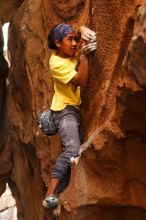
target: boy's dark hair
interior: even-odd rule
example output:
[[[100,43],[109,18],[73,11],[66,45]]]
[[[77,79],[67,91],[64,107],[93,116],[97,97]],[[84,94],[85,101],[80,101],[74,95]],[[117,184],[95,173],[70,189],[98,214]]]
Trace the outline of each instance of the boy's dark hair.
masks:
[[[50,49],[55,50],[57,49],[57,47],[54,40],[54,29],[59,25],[55,25],[50,31],[48,37],[48,45]]]

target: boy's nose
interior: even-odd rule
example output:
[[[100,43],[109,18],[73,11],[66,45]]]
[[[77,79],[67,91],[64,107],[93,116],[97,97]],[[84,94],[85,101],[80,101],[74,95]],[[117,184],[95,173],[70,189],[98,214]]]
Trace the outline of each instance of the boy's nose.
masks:
[[[72,45],[75,46],[77,44],[75,40],[73,38],[72,43]]]

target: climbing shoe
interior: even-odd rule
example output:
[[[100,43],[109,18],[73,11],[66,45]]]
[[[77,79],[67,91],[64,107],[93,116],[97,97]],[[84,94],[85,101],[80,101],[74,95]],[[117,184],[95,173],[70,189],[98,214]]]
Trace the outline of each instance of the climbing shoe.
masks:
[[[54,209],[58,206],[59,202],[58,198],[53,194],[49,195],[51,196],[48,196],[44,199],[42,204],[44,208],[50,209]]]

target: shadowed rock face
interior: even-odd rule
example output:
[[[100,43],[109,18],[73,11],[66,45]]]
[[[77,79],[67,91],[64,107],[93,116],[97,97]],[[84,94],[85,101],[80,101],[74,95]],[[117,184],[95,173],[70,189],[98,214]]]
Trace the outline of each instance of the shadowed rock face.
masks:
[[[133,36],[128,55],[127,63],[129,71],[130,72],[132,72],[134,77],[135,77],[137,83],[141,86],[146,86],[146,76],[145,72],[146,68],[146,61],[145,63],[146,55],[146,4],[145,2],[144,6],[140,7],[138,16],[135,27],[134,36]]]
[[[44,213],[41,204],[45,191],[45,187],[50,177],[51,170],[60,151],[60,141],[58,136],[48,138],[38,129],[35,123],[37,113],[49,107],[53,90],[53,83],[49,71],[48,62],[50,54],[47,45],[47,34],[52,26],[62,21],[72,24],[75,28],[81,25],[87,25],[97,33],[98,49],[89,56],[90,72],[88,84],[82,94],[83,103],[82,108],[84,142],[89,141],[91,148],[84,152],[77,167],[73,167],[70,185],[60,197],[62,208],[60,220],[70,219],[83,220],[89,219],[94,220],[99,219],[118,220],[144,220],[146,216],[146,188],[146,171],[145,167],[146,143],[145,135],[146,130],[145,115],[146,106],[145,73],[145,34],[144,30],[146,13],[144,5],[139,14],[134,33],[137,38],[133,38],[133,29],[138,8],[144,1],[127,0],[123,1],[88,0],[64,1],[57,0],[53,1],[25,0],[13,17],[10,26],[9,46],[11,58],[11,67],[9,75],[9,86],[7,90],[5,113],[9,122],[8,131],[2,158],[8,157],[11,172],[7,176],[6,180],[2,180],[5,187],[5,182],[9,182],[13,194],[16,199],[19,220],[43,220],[50,219],[48,213]],[[136,65],[140,61],[141,65]],[[139,77],[139,68],[141,72]]]
[[[3,49],[4,43],[2,29],[1,20],[0,22],[0,117],[1,119],[2,112],[2,108],[4,96],[5,85],[7,74],[8,76],[8,65],[4,57],[3,53]]]
[[[5,96],[6,82],[6,78],[8,74],[8,65],[4,57],[3,52],[3,45],[4,45],[2,29],[1,20],[0,22],[0,194],[1,194],[5,191],[6,187],[6,183],[8,182],[9,174],[11,167],[11,161],[10,157],[11,153],[10,154],[11,150],[10,146],[6,145],[7,138],[8,132],[6,124],[6,120],[4,112],[4,107],[5,101],[4,103]]]
[[[10,21],[17,9],[21,4],[24,0],[7,0],[6,2],[2,1],[0,1],[0,16],[2,23],[6,23],[6,22]]]

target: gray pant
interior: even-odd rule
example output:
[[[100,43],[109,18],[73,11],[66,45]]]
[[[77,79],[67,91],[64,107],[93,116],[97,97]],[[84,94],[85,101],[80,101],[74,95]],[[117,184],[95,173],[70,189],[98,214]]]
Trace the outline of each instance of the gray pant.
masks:
[[[80,111],[74,107],[70,106],[67,106],[64,110],[57,112],[53,112],[53,119],[60,135],[61,136],[62,148],[62,153],[58,159],[57,160],[54,168],[52,173],[52,177],[56,177],[57,178],[63,183],[67,185],[68,185],[70,177],[71,163],[70,158],[78,155],[81,144],[81,140],[80,119]],[[58,191],[63,191],[62,189]]]

